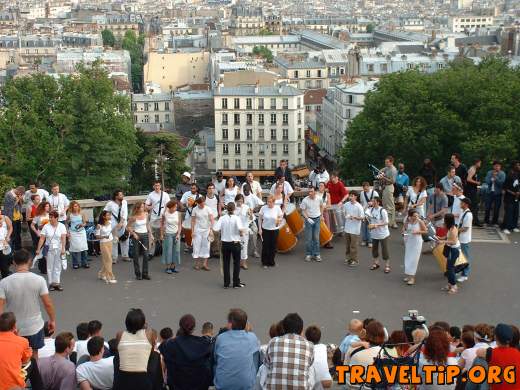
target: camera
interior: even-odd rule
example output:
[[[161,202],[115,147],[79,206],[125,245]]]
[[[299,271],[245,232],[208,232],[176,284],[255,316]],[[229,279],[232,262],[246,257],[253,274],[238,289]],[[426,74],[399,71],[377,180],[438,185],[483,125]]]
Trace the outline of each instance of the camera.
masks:
[[[426,318],[419,314],[418,310],[408,310],[408,315],[403,316],[402,320],[403,322],[403,329],[409,342],[413,341],[412,333],[415,329],[422,328],[426,325]]]

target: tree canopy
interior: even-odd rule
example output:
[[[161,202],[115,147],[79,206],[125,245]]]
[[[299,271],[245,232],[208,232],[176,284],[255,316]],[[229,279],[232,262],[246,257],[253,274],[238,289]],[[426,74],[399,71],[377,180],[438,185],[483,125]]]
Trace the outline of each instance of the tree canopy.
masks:
[[[466,163],[471,164],[473,159],[482,158],[485,165],[496,159],[507,162],[517,158],[520,150],[520,69],[510,67],[506,59],[489,57],[476,66],[472,61],[460,60],[453,63],[448,68],[432,74],[427,74],[414,70],[386,75],[380,80],[376,91],[367,94],[363,111],[353,119],[346,133],[346,141],[340,153],[340,169],[344,176],[357,181],[369,179],[371,174],[366,167],[367,162],[381,167],[385,155],[393,155],[397,161],[405,163],[408,174],[416,175],[426,157],[431,158],[440,175],[446,169],[451,153],[459,152]]]
[[[116,44],[116,40],[114,35],[112,31],[108,29],[104,29],[101,33],[102,34],[103,44],[104,46],[108,46],[112,47]]]
[[[267,47],[263,46],[255,46],[253,49],[252,53],[263,58],[268,62],[272,62],[273,60],[273,55],[271,51]]]
[[[128,50],[130,55],[131,61],[131,73],[132,87],[134,92],[137,93],[142,92],[143,88],[142,84],[143,82],[143,72],[144,60],[143,56],[144,42],[144,35],[137,36],[133,30],[127,30],[125,35],[121,42],[121,46],[123,50]]]

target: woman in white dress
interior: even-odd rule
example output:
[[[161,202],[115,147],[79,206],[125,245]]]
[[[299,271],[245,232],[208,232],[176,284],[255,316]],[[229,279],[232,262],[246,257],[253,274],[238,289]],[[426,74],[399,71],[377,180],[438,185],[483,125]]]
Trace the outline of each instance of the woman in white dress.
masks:
[[[248,233],[241,236],[241,243],[240,266],[241,268],[247,270],[248,268],[247,262],[248,256],[249,228],[250,223],[253,221],[253,212],[248,205],[244,203],[244,198],[242,194],[238,194],[235,198],[235,203],[236,207],[234,213],[236,215],[240,218],[242,225],[247,228]]]
[[[426,212],[425,207],[427,199],[426,185],[427,185],[426,181],[423,177],[419,176],[413,180],[412,185],[408,189],[405,198],[405,204],[408,210],[413,209],[417,209],[421,218],[426,218]]]
[[[240,193],[240,189],[239,188],[235,183],[235,181],[233,177],[229,177],[226,182],[226,186],[223,193],[222,197],[223,201],[222,201],[224,208],[229,202],[234,202],[236,195]]]
[[[405,270],[405,275],[404,282],[408,285],[415,285],[415,277],[421,253],[423,240],[421,235],[427,233],[427,228],[423,221],[419,217],[418,209],[409,209],[407,217],[404,222],[402,234],[403,234],[405,246],[405,256],[404,260]]]
[[[80,266],[83,268],[89,268],[87,257],[88,245],[85,227],[87,223],[87,218],[81,211],[81,207],[77,201],[72,201],[69,206],[68,220],[70,241],[69,251],[72,258],[73,268],[77,270]]]

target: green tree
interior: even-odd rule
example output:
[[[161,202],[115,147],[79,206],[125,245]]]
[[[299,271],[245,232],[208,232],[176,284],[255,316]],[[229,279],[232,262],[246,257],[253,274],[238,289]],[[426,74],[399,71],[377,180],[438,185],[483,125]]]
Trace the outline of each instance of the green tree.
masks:
[[[263,58],[268,62],[272,62],[273,60],[273,55],[271,51],[267,47],[263,46],[255,46],[253,49],[252,53]]]
[[[482,157],[485,164],[497,159],[507,161],[517,156],[520,149],[520,111],[517,106],[520,96],[520,69],[510,67],[506,60],[490,57],[475,65],[470,61],[456,61],[447,69],[431,74],[426,74],[415,70],[387,75],[380,80],[377,91],[367,94],[363,111],[355,117],[347,131],[345,144],[340,153],[340,167],[343,175],[359,181],[371,178],[366,163],[373,163],[380,167],[385,156],[390,154],[407,166],[408,174],[416,175],[425,157],[431,157],[441,176],[453,152],[460,152],[467,163],[478,157]]]
[[[127,30],[121,44],[122,49],[129,51],[130,56],[131,60],[131,71],[132,87],[135,92],[142,92],[143,88],[143,72],[144,60],[143,56],[144,42],[144,35],[137,36],[133,30]]]
[[[268,29],[264,27],[265,28],[260,29],[259,34],[257,35],[264,36],[273,35],[273,32]]]
[[[369,33],[373,33],[375,29],[376,25],[374,23],[370,23],[366,25],[366,32]]]
[[[114,47],[116,40],[114,35],[112,31],[108,29],[104,29],[101,33],[102,34],[103,44],[105,46],[107,46]]]

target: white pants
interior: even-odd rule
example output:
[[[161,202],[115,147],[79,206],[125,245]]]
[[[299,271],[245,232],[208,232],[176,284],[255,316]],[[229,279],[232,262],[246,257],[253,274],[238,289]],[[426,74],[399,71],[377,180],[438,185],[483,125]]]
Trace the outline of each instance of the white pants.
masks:
[[[60,278],[62,267],[61,254],[61,250],[50,249],[46,255],[47,267],[47,276],[49,285],[54,284],[60,284]]]
[[[258,228],[255,222],[254,222],[250,225],[251,227],[249,231],[249,236],[251,240],[252,248],[255,253],[258,253],[257,236],[258,238]]]
[[[128,239],[124,241],[119,240],[119,242],[113,242],[112,251],[112,259],[115,261],[118,257],[118,243],[119,243],[121,250],[121,257],[129,257],[129,245],[130,239]]]
[[[209,230],[196,230],[193,234],[193,243],[192,241],[193,248],[192,257],[195,259],[208,259],[210,256],[210,243],[208,238],[209,234]]]
[[[248,247],[249,237],[249,233],[247,233],[241,236],[241,250],[240,259],[243,260],[247,260],[248,258]]]

